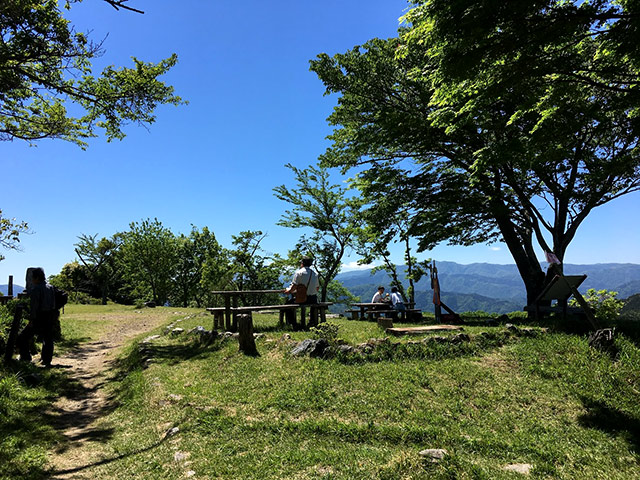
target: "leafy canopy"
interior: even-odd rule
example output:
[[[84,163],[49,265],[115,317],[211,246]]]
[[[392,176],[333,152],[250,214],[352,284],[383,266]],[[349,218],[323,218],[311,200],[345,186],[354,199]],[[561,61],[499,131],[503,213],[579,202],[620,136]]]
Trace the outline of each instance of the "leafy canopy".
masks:
[[[96,136],[96,129],[102,129],[108,140],[121,139],[125,136],[123,126],[132,123],[141,125],[154,123],[155,119],[154,110],[160,104],[182,104],[182,100],[174,94],[174,89],[157,79],[177,63],[175,54],[155,64],[144,62],[133,57],[133,67],[108,66],[98,75],[93,75],[91,61],[102,54],[101,44],[93,43],[85,33],[76,32],[61,11],[57,0],[13,0],[0,3],[0,33],[2,37],[0,44],[0,140],[22,139],[31,142],[45,138],[55,138],[73,142],[84,148],[88,138]],[[122,2],[108,2],[126,9]],[[72,107],[73,115],[68,109],[71,103]]]

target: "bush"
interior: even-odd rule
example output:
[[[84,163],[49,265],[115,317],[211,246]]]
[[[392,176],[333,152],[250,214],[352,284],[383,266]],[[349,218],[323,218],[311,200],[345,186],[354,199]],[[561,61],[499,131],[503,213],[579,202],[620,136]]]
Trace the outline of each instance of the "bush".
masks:
[[[605,322],[611,322],[617,320],[621,310],[624,305],[624,301],[616,298],[619,292],[605,290],[596,290],[592,288],[588,290],[584,298],[585,300],[594,312],[595,317],[599,320]],[[570,301],[570,306],[578,306],[578,302],[574,299]]]
[[[310,331],[314,339],[323,339],[327,341],[330,345],[334,345],[338,343],[338,337],[339,325],[329,322],[325,322],[320,324],[316,327],[312,327]]]

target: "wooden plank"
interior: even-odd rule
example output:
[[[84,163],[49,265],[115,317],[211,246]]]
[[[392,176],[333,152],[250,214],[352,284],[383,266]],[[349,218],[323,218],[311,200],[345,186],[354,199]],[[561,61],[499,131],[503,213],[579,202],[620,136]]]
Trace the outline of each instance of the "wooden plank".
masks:
[[[440,331],[449,331],[462,330],[464,327],[453,325],[446,325],[434,325],[418,327],[396,328],[390,328],[386,330],[386,332],[396,336],[409,335],[416,335],[423,334]]]

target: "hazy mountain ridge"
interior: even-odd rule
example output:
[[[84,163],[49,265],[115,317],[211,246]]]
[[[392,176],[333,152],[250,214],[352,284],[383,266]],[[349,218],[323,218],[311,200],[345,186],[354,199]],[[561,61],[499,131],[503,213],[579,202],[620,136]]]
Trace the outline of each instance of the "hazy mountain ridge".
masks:
[[[13,294],[16,295],[23,292],[24,288],[22,286],[14,284],[13,287]],[[8,293],[8,284],[4,284],[6,285],[0,285],[0,291],[3,295],[7,295]]]
[[[467,311],[482,310],[490,312],[503,313],[522,309],[526,303],[526,296],[524,286],[515,265],[502,265],[483,263],[465,265],[445,261],[437,263],[442,294],[441,298],[451,308],[458,311]],[[640,292],[640,265],[634,264],[606,264],[581,265],[565,264],[564,273],[572,275],[587,274],[587,278],[580,288],[580,292],[586,292],[589,288],[613,290],[619,293],[618,297],[623,299]],[[386,272],[381,271],[371,275],[369,270],[359,270],[342,273],[336,277],[355,295],[360,296],[363,301],[369,301],[378,285],[389,286],[390,278]],[[432,291],[428,276],[416,284],[416,299],[417,307],[430,311],[432,307]],[[405,266],[398,266],[399,275],[406,287],[408,283],[405,279]],[[546,271],[546,263],[542,266]]]

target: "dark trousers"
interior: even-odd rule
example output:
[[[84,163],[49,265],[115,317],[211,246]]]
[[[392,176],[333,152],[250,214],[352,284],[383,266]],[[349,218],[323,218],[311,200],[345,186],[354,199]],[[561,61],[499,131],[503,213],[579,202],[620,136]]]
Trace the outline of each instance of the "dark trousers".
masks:
[[[32,357],[30,352],[31,342],[36,334],[41,339],[42,343],[41,359],[42,363],[46,365],[51,363],[54,349],[54,328],[57,312],[43,312],[38,314],[37,318],[29,323],[18,335],[17,342],[20,354],[20,359],[24,361],[30,361]]]

